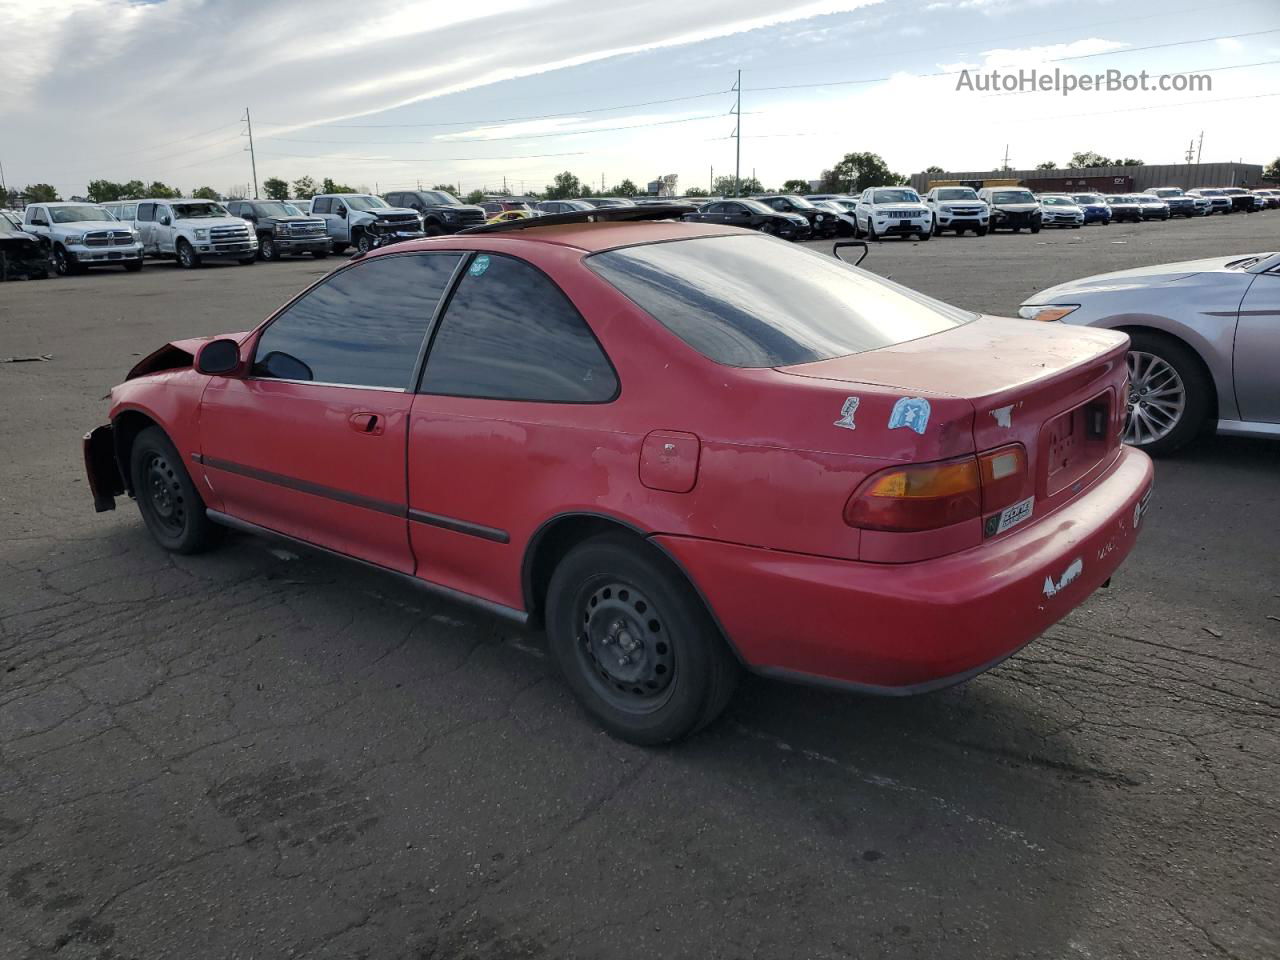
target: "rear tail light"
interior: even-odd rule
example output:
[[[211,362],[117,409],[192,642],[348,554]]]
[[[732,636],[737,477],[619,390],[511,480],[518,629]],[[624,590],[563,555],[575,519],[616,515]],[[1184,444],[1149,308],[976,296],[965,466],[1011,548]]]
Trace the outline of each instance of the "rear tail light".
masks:
[[[938,528],[978,517],[982,508],[980,483],[977,458],[971,456],[962,459],[888,469],[868,478],[845,505],[844,518],[848,525],[865,529],[892,531],[918,531]]]
[[[1023,491],[1027,476],[1027,454],[1022,444],[1013,444],[979,455],[932,463],[891,468],[871,476],[855,491],[845,506],[844,519],[848,525],[864,529],[899,532],[914,532],[936,529],[979,517],[1014,503]]]
[[[1013,444],[979,455],[978,459],[982,492],[982,504],[984,513],[1003,508],[1017,500],[1025,484],[1027,472],[1027,457],[1025,449],[1021,444]]]

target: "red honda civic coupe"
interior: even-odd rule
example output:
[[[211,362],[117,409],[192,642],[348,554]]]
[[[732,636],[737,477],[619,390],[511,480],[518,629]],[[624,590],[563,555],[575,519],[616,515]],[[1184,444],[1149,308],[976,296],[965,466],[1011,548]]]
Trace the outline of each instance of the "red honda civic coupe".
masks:
[[[651,220],[662,208],[555,215],[403,244],[358,257],[305,290],[249,332],[172,342],[141,361],[111,393],[110,422],[86,435],[83,454],[98,511],[127,491],[162,548],[190,554],[211,546],[222,526],[293,539],[388,571],[417,585],[545,629],[554,658],[577,699],[613,735],[645,745],[678,739],[709,723],[726,706],[741,668],[886,695],[925,692],[975,676],[1017,651],[1106,583],[1133,547],[1153,481],[1149,457],[1123,444],[1127,336],[1113,331],[1039,324],[966,312],[814,251],[738,228]]]

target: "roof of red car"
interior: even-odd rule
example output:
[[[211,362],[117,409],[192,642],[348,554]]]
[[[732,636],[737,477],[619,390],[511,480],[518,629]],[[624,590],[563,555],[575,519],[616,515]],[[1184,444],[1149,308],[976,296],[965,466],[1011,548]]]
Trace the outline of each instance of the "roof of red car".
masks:
[[[689,238],[749,233],[743,229],[718,225],[669,221],[632,221],[559,224],[528,228],[507,233],[483,233],[445,236],[395,245],[385,250],[419,247],[425,249],[445,243],[454,245],[460,240],[475,241],[478,248],[484,249],[491,240],[550,243],[595,252],[622,246]]]

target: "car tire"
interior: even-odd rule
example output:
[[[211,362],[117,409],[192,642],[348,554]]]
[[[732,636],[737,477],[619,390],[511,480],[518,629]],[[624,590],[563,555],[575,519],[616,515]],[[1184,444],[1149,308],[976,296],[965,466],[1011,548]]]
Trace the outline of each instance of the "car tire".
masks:
[[[330,255],[328,251],[312,251],[311,254],[313,258],[318,260],[325,259]]]
[[[1034,225],[1030,227],[1030,232],[1033,234],[1038,234],[1041,230],[1041,225]]]
[[[932,233],[929,231],[922,231],[917,234],[918,240],[922,242],[929,241],[932,237]]]
[[[53,259],[55,272],[60,276],[71,276],[83,273],[85,268],[77,262],[75,256],[59,246],[54,249]]]
[[[373,248],[372,239],[369,234],[365,232],[361,232],[358,237],[355,244],[357,251],[361,254],[368,254]]]
[[[986,226],[982,226],[975,228],[974,232],[976,236],[982,237],[987,235],[990,228]]]
[[[347,248],[348,244],[334,242],[332,245],[332,252],[335,254],[342,254]]]
[[[143,267],[143,261],[139,259],[136,261],[129,261],[124,263],[124,269],[128,272],[136,273],[141,271]]]
[[[208,519],[203,501],[183,463],[182,458],[162,429],[156,425],[141,431],[134,440],[129,458],[132,486],[140,511],[149,531],[160,546],[169,551],[182,554],[192,554],[210,548],[220,536],[221,528]]]
[[[177,259],[180,266],[185,269],[194,269],[200,266],[200,258],[191,245],[186,239],[180,238],[177,243],[176,250]]]
[[[875,229],[873,220],[868,216],[866,232],[867,239],[878,242],[882,239],[877,233]]]
[[[1181,342],[1156,332],[1141,330],[1132,332],[1128,360],[1130,380],[1130,406],[1126,416],[1125,441],[1154,456],[1167,455],[1183,447],[1197,436],[1204,427],[1212,405],[1212,383],[1196,353]],[[1164,427],[1167,407],[1156,407],[1148,401],[1155,391],[1168,391],[1181,389],[1182,407],[1166,430],[1152,430],[1145,438],[1143,428],[1153,423]],[[1147,390],[1146,420],[1134,422],[1134,400],[1142,410],[1143,390]],[[1160,397],[1168,404],[1175,404],[1178,395],[1165,392]],[[1169,371],[1177,379],[1170,383]]]
[[[424,236],[431,237],[442,235],[444,231],[438,223],[429,222],[424,225]]]
[[[269,238],[264,238],[260,240],[258,255],[263,261],[271,261],[279,259],[279,251],[273,239]]]
[[[586,541],[573,548],[556,567],[547,592],[547,632],[550,651],[575,698],[614,737],[648,747],[679,740],[706,726],[719,715],[731,697],[740,673],[737,661],[692,586],[671,563],[638,538],[609,533]]]
[[[760,232],[772,236],[776,236],[778,233],[778,226],[772,222],[766,222],[760,227]]]

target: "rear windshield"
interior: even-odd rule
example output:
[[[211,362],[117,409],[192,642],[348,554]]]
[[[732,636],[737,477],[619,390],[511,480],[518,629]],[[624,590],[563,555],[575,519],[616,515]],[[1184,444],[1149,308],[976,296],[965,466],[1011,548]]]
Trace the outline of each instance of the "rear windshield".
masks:
[[[731,366],[758,368],[807,363],[872,350],[933,334],[973,321],[977,315],[930,298],[824,255],[759,235],[700,238],[628,247],[592,255],[587,262],[595,271],[697,351],[716,362]]]
[[[978,200],[977,192],[970,188],[940,188],[937,192],[937,199],[942,201],[957,200]]]

